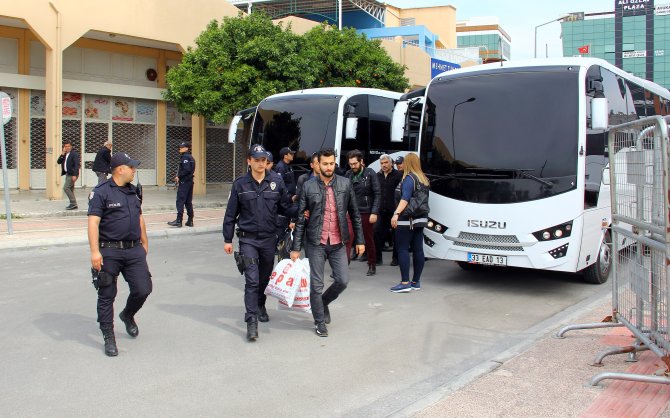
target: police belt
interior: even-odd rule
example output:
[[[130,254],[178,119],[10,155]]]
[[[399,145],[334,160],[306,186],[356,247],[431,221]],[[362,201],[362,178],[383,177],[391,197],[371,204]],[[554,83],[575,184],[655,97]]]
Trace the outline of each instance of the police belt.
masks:
[[[265,236],[265,234],[260,234],[256,232],[247,232],[239,230],[237,230],[237,236],[240,238],[255,239],[263,239],[272,237],[272,234]]]
[[[99,244],[100,248],[104,248],[125,249],[131,249],[141,244],[140,240],[132,240],[130,241],[101,241]]]

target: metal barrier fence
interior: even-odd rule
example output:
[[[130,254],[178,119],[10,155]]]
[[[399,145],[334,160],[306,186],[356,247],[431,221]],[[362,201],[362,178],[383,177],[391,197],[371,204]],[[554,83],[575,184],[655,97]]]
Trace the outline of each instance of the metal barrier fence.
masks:
[[[596,385],[603,379],[615,379],[670,384],[670,343],[668,333],[669,315],[668,271],[670,260],[670,235],[668,231],[668,124],[669,120],[656,116],[616,126],[609,131],[608,138],[612,224],[613,263],[612,268],[612,316],[602,323],[571,325],[560,330],[556,336],[560,338],[569,330],[621,326],[627,327],[636,339],[632,346],[609,348],[598,355],[592,365],[601,366],[603,358],[612,354],[629,353],[629,360],[634,361],[638,352],[650,350],[662,359],[667,368],[663,376],[620,373],[602,373],[593,377],[590,384]]]

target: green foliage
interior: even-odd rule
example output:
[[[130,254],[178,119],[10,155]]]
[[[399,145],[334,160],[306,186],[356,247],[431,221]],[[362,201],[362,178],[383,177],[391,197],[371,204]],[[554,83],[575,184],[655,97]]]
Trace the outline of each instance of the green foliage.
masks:
[[[365,35],[359,34],[352,28],[346,28],[339,32],[336,27],[323,24],[312,29],[304,35],[306,42],[306,48],[305,53],[309,56],[308,60],[320,63],[317,75],[318,81],[315,87],[347,86],[352,87],[363,87],[385,89],[395,91],[402,91],[409,87],[408,80],[404,75],[405,67],[399,65],[392,60],[381,46],[381,40],[368,40]]]
[[[256,105],[264,98],[272,94],[304,88],[335,86],[351,86],[377,88],[401,91],[408,87],[408,81],[404,76],[404,68],[393,62],[380,45],[380,41],[370,41],[352,29],[338,30],[325,24],[314,28],[303,36],[296,35],[287,28],[274,24],[267,15],[258,12],[244,17],[241,13],[237,18],[225,17],[220,25],[214,19],[196,40],[196,46],[187,50],[180,65],[170,69],[167,75],[167,88],[164,98],[168,101],[174,102],[180,111],[201,115],[216,122],[226,122],[236,111]]]

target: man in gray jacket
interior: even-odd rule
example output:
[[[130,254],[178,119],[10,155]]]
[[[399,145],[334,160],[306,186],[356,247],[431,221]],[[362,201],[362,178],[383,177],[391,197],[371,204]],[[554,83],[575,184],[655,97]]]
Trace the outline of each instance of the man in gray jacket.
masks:
[[[299,217],[295,227],[293,247],[290,256],[295,262],[299,257],[305,231],[304,241],[306,251],[309,255],[310,275],[310,302],[316,328],[316,334],[322,337],[328,337],[326,323],[330,323],[330,313],[327,306],[347,288],[349,278],[346,243],[355,237],[349,237],[346,215],[350,216],[355,234],[356,251],[361,256],[365,251],[365,244],[359,211],[351,182],[346,178],[334,174],[336,157],[333,150],[321,150],[318,157],[320,172],[319,176],[305,182],[299,201]],[[325,260],[328,260],[333,272],[334,283],[323,293]],[[306,224],[306,210],[310,221]]]

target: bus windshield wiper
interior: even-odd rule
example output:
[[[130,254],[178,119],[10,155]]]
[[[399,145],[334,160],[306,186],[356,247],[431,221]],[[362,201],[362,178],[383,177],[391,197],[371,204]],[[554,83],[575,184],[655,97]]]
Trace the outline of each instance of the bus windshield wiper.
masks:
[[[534,180],[548,187],[553,187],[553,183],[552,183],[529,173],[536,170],[532,169],[518,169],[496,168],[478,168],[475,167],[471,168],[465,168],[465,170],[478,171],[503,172],[513,172],[518,176]]]

